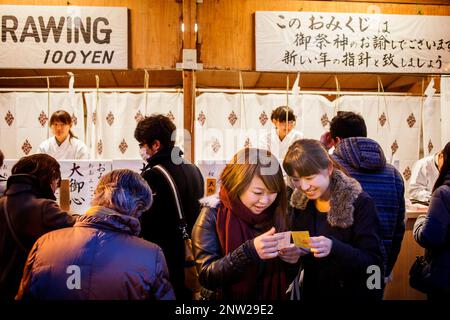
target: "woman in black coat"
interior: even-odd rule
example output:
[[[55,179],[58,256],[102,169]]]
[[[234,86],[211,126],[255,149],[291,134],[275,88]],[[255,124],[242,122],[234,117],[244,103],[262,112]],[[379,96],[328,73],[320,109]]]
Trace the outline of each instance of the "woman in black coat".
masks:
[[[317,298],[334,299],[375,299],[381,297],[382,266],[380,234],[378,216],[372,199],[362,189],[359,183],[354,179],[348,176],[336,166],[319,141],[306,139],[301,139],[291,145],[283,162],[284,168],[295,188],[290,198],[292,225],[292,230],[303,231],[308,231],[310,235],[310,253],[302,256],[300,260],[304,268],[304,280],[302,288],[302,299],[318,301]]]
[[[425,255],[431,263],[430,290],[427,294],[429,300],[441,299],[449,301],[450,297],[450,142],[448,142],[442,152],[443,156],[443,161],[440,165],[440,169],[438,178],[433,188],[432,196],[429,209],[427,214],[419,216],[416,221],[414,227],[414,237],[418,244],[425,248]]]
[[[56,201],[54,193],[60,180],[60,165],[54,158],[45,154],[37,154],[21,158],[12,168],[12,174],[7,181],[7,189],[4,196],[0,200],[0,300],[12,300],[17,292],[27,256],[35,241],[44,234],[53,230],[72,226],[76,219],[67,212],[61,210]]]

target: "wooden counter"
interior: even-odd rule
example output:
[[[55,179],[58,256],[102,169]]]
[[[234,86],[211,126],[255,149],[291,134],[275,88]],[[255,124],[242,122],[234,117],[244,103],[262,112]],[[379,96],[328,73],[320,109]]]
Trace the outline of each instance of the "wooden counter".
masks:
[[[422,211],[417,212],[409,211],[406,214],[406,229],[403,240],[400,253],[399,255],[393,271],[393,281],[387,285],[384,298],[386,300],[426,300],[426,295],[414,289],[409,286],[409,270],[414,261],[416,256],[424,254],[424,249],[416,243],[413,237],[413,229],[414,223],[419,215],[425,213]]]

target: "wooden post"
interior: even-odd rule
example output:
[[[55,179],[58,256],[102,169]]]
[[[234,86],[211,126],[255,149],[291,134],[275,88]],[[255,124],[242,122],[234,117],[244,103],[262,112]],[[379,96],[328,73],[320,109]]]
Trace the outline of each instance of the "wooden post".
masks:
[[[183,85],[184,125],[185,133],[184,142],[185,158],[193,163],[195,161],[194,142],[194,135],[195,131],[194,127],[195,97],[195,70],[183,70]],[[196,49],[196,34],[195,30],[196,16],[196,0],[183,0],[183,21],[184,25],[183,40],[183,49]],[[186,135],[188,131],[190,135]]]
[[[65,211],[70,211],[70,181],[67,179],[62,179],[60,185],[60,208]]]

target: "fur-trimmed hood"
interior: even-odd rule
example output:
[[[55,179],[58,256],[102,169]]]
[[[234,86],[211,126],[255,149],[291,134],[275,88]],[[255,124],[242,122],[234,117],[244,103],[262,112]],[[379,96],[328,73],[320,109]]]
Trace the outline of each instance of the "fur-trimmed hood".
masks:
[[[358,181],[344,174],[342,171],[335,169],[332,174],[330,181],[331,189],[330,210],[327,216],[327,220],[330,225],[334,227],[346,228],[350,227],[353,223],[354,202],[363,191]],[[300,189],[294,189],[290,201],[291,206],[298,209],[303,210],[305,209],[309,200],[305,194]]]
[[[201,206],[204,207],[204,206],[212,208],[217,208],[221,200],[220,199],[218,194],[215,194],[213,195],[201,198],[199,201]]]

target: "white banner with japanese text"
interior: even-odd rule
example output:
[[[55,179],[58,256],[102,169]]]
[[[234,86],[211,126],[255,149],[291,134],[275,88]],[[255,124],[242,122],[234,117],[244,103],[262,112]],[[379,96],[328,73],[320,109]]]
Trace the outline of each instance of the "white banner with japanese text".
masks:
[[[1,33],[0,68],[55,69],[128,69],[128,13],[126,7],[90,7],[68,6],[34,6],[0,5],[1,19]]]
[[[298,71],[321,72],[341,72],[438,73],[450,73],[450,16],[398,15],[313,12],[278,12],[258,11],[255,15],[256,71]]]

